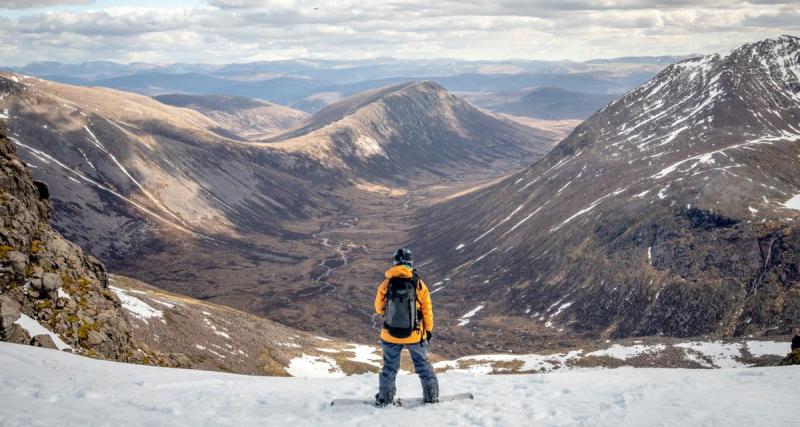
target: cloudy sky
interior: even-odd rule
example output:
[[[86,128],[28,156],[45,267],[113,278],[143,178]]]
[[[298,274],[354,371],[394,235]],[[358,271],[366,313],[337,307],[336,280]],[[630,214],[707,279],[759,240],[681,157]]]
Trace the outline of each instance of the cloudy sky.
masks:
[[[357,59],[387,56],[406,58],[450,57],[468,59],[565,59],[580,60],[621,56],[707,53],[731,48],[742,43],[783,34],[800,35],[800,0],[494,0],[472,1],[427,0],[314,0],[140,0],[0,0],[0,65],[20,65],[39,60],[78,62],[87,60],[221,63],[293,58]]]

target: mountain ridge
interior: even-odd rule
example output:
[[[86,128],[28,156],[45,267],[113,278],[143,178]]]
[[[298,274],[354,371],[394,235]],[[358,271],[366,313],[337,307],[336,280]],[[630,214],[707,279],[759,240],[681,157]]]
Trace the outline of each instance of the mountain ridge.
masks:
[[[796,37],[780,37],[742,46],[731,51],[677,63],[593,115],[538,163],[496,185],[421,213],[414,243],[430,256],[436,273],[451,279],[441,286],[441,294],[453,298],[447,309],[463,313],[486,302],[477,318],[487,316],[480,326],[447,329],[454,340],[472,330],[510,343],[519,341],[487,330],[503,318],[513,330],[534,339],[569,334],[610,337],[664,334],[672,336],[766,334],[790,333],[800,323],[800,287],[797,282],[799,240],[798,211],[786,208],[800,190],[795,140],[800,140],[800,130],[794,124],[800,115],[800,44]]]

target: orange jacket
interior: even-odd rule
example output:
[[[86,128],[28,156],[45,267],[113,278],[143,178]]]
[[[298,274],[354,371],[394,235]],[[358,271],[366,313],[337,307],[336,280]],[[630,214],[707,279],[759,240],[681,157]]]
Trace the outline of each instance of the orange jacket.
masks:
[[[417,308],[422,314],[422,318],[419,329],[415,331],[407,338],[397,338],[389,334],[387,328],[382,328],[380,337],[384,341],[397,344],[411,344],[418,343],[423,340],[425,335],[423,332],[432,332],[434,323],[432,305],[430,295],[427,287],[424,282],[420,279],[417,291]],[[377,314],[384,315],[386,308],[386,296],[389,280],[390,278],[399,277],[411,278],[413,275],[411,268],[404,265],[397,265],[385,271],[385,278],[378,288],[375,299],[375,310]]]

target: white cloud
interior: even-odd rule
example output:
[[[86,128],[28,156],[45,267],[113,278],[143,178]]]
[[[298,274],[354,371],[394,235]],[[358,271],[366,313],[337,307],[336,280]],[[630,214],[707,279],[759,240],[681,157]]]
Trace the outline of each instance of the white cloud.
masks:
[[[612,56],[678,54],[715,51],[758,39],[799,30],[800,6],[796,1],[682,0],[504,0],[465,2],[446,0],[389,0],[370,2],[363,0],[314,1],[298,0],[210,0],[204,5],[189,7],[73,9],[22,14],[8,19],[0,28],[0,60],[7,65],[45,59],[75,62],[93,59],[124,61],[144,60],[162,62],[238,62],[291,57],[338,58],[354,59],[380,56],[485,58],[584,59]]]
[[[24,9],[62,5],[76,5],[92,3],[92,0],[0,0],[0,9]]]

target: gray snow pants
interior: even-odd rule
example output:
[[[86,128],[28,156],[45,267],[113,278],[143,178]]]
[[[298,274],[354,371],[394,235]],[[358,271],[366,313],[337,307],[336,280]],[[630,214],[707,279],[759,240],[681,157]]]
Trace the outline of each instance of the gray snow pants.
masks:
[[[439,390],[437,377],[432,366],[428,361],[428,342],[424,341],[416,344],[395,344],[381,341],[381,345],[383,352],[383,368],[379,378],[379,391],[377,399],[386,402],[390,402],[394,400],[396,388],[395,385],[395,379],[399,369],[401,352],[404,346],[408,348],[416,373],[419,375],[423,391],[423,397],[426,402],[434,402],[438,400]]]

